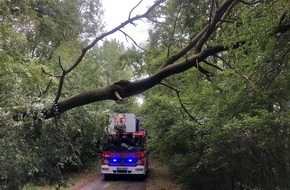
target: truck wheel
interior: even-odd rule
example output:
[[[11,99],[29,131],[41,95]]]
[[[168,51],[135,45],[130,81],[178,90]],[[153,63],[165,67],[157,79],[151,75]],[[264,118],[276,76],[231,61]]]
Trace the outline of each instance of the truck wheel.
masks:
[[[145,177],[148,177],[149,173],[149,169],[148,167],[145,173]]]
[[[106,180],[107,181],[112,179],[112,175],[108,174],[104,174],[104,180]]]
[[[138,176],[138,180],[143,181],[146,179],[146,175],[142,174],[141,174]]]

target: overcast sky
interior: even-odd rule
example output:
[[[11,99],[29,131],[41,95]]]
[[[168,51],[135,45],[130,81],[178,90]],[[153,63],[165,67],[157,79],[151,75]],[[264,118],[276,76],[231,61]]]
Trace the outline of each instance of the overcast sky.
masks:
[[[104,16],[106,25],[106,29],[107,31],[112,29],[128,19],[129,14],[131,10],[140,0],[102,0],[102,3],[105,10],[104,11]],[[123,29],[122,30],[132,37],[137,43],[140,43],[145,41],[147,37],[147,33],[148,25],[143,21],[136,21],[136,27],[132,25],[129,25]],[[148,6],[153,4],[153,0],[144,0],[139,6],[139,7],[135,9],[131,15],[131,17],[132,17],[138,14],[142,14],[146,11]],[[108,38],[110,39],[115,38],[119,41],[124,43],[125,47],[126,46],[133,43],[128,38],[129,44],[126,40],[125,36],[120,32],[117,32],[109,37]]]

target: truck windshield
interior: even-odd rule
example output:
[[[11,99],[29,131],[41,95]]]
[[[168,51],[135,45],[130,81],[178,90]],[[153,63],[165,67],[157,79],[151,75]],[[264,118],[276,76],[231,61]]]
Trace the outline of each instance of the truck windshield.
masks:
[[[104,146],[103,150],[113,150],[117,151],[119,150],[121,151],[125,149],[130,150],[128,151],[140,150],[144,149],[144,144],[143,139],[144,137],[140,135],[136,135],[134,136],[131,134],[119,135],[113,134],[109,134],[111,135],[107,135],[105,139]]]

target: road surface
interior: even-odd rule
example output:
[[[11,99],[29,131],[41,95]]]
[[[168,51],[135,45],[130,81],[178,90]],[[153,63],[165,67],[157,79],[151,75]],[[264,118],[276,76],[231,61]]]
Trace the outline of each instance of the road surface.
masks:
[[[79,182],[70,189],[73,190],[146,190],[146,180],[142,180],[137,178],[133,176],[125,176],[115,177],[109,180],[104,180],[104,179],[101,173],[94,173],[89,175],[84,179]]]
[[[104,180],[104,178],[100,171],[96,171],[87,173],[84,177],[76,182],[69,190],[181,190],[180,186],[176,185],[168,172],[160,163],[153,160],[150,161],[149,168],[149,174],[145,180],[143,180],[134,176],[128,176],[126,175],[110,179],[111,180]]]

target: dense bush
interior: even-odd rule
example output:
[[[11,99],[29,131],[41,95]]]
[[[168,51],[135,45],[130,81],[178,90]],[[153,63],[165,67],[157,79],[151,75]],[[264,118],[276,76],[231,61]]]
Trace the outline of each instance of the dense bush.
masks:
[[[185,189],[259,189],[263,190],[280,189],[288,189],[290,185],[288,178],[290,174],[289,162],[290,153],[289,148],[290,144],[289,137],[289,125],[290,119],[288,118],[289,112],[273,113],[266,111],[261,111],[254,116],[247,114],[242,115],[241,118],[223,121],[224,125],[200,125],[186,118],[170,115],[170,113],[174,109],[163,109],[157,116],[154,112],[151,106],[151,118],[146,125],[150,130],[150,149],[151,153],[160,159],[165,164],[178,183],[183,184]],[[164,114],[168,114],[170,118],[174,118],[175,122],[168,125],[159,116]],[[171,104],[162,102],[168,106]],[[214,120],[220,118],[211,118]]]
[[[76,111],[65,114],[60,118],[56,118],[52,120],[41,120],[37,121],[33,120],[20,122],[15,125],[5,123],[1,123],[0,136],[1,134],[1,143],[0,148],[1,152],[0,161],[0,167],[1,171],[0,176],[0,185],[1,189],[17,189],[28,182],[36,182],[40,183],[45,182],[60,182],[64,184],[63,173],[68,172],[79,171],[85,169],[87,162],[98,159],[99,138],[103,135],[103,129],[107,122],[107,118],[100,116],[90,110],[92,107],[85,107]]]

